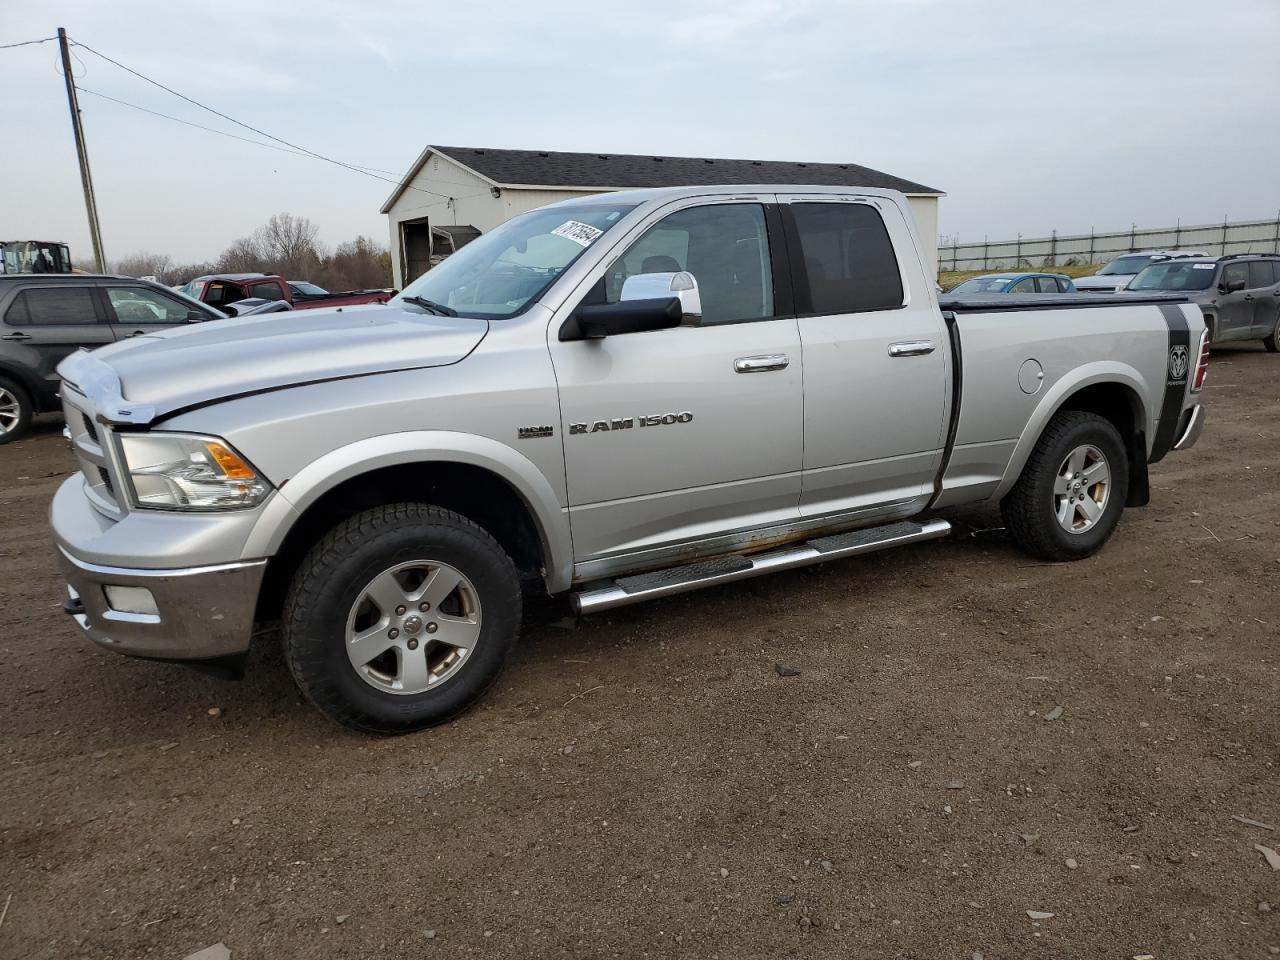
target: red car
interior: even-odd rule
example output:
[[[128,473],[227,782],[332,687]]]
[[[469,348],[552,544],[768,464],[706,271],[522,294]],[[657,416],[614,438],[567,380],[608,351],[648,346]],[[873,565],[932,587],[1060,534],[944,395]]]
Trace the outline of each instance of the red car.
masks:
[[[255,273],[209,275],[192,280],[180,288],[181,293],[215,307],[221,307],[251,298],[289,302],[294,309],[343,306],[370,303],[386,303],[396,292],[392,290],[350,291],[339,293],[331,293],[307,281],[286,281],[278,276]]]

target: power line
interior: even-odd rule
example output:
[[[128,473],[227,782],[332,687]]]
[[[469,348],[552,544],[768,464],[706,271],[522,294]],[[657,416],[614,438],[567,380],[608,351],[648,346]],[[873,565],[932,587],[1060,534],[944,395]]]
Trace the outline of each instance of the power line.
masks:
[[[37,45],[56,40],[57,36],[53,36],[44,38],[0,45],[0,49],[10,49],[32,45]]]
[[[73,40],[74,45],[84,49],[130,74],[186,102],[261,136],[306,155],[341,167],[348,170],[389,183],[399,188],[407,188],[449,200],[458,199],[445,194],[428,190],[405,183],[398,179],[390,179],[354,165],[323,155],[291,142],[270,134],[260,129],[236,119],[177,91],[103,54],[84,43]]]
[[[116,98],[87,88],[77,84],[76,90],[157,117],[243,142],[309,159],[309,154],[273,144],[237,135],[229,132],[206,126]],[[391,172],[356,164],[350,165],[362,169],[386,173]]]

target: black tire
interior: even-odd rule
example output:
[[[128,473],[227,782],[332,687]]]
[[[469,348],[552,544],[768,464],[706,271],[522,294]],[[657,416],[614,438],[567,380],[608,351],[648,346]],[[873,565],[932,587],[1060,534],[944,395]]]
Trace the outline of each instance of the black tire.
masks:
[[[1271,334],[1263,339],[1264,348],[1269,352],[1275,353],[1280,351],[1280,317],[1279,315]]]
[[[420,503],[398,503],[365,510],[338,525],[310,550],[295,573],[284,604],[282,630],[286,658],[293,677],[307,698],[324,714],[346,727],[375,734],[401,734],[449,721],[472,705],[497,678],[520,632],[522,610],[520,580],[512,560],[486,531],[454,512]],[[431,561],[450,565],[471,581],[480,604],[479,633],[473,648],[454,673],[434,688],[418,693],[394,693],[378,689],[358,673],[346,652],[347,622],[353,606],[373,580],[393,566],[414,561]]]
[[[35,406],[28,391],[16,382],[6,377],[0,376],[0,445],[12,442],[19,439],[26,434],[29,429]],[[12,408],[16,405],[17,420],[12,420]],[[6,422],[12,424],[7,429]]]
[[[1007,530],[1021,549],[1035,557],[1050,561],[1064,561],[1081,559],[1098,551],[1112,534],[1119,521],[1128,492],[1129,464],[1123,440],[1114,425],[1098,415],[1080,411],[1064,411],[1056,415],[1047,425],[1015,485],[1000,505]],[[1095,447],[1105,458],[1111,476],[1102,514],[1085,531],[1070,532],[1059,522],[1056,509],[1055,484],[1069,454],[1085,445]]]

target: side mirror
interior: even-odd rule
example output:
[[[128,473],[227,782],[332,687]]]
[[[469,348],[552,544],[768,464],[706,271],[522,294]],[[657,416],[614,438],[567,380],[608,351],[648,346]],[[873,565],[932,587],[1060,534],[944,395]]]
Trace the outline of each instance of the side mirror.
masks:
[[[1219,289],[1223,294],[1236,292],[1245,289],[1246,284],[1243,278],[1229,281],[1219,284]]]
[[[683,319],[695,323],[701,320],[702,314],[699,288],[695,276],[687,271],[644,273],[629,277],[625,280],[619,299],[623,301],[675,297],[679,300]]]
[[[598,339],[615,335],[673,328],[681,325],[682,315],[679,298],[672,296],[664,298],[632,299],[610,304],[587,305],[581,308],[577,320],[577,332],[566,331],[561,334],[561,340]]]
[[[210,316],[201,311],[193,309],[189,309],[186,316],[186,321],[190,323],[201,322],[211,319]]]

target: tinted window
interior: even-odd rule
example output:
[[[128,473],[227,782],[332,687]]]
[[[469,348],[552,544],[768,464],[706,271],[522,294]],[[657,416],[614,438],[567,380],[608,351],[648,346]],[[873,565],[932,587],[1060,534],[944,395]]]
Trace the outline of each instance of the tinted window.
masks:
[[[285,299],[283,291],[279,283],[274,282],[253,284],[250,288],[249,296],[255,298],[261,298],[269,300],[280,300]]]
[[[847,313],[896,308],[903,306],[903,291],[899,268],[890,238],[878,211],[866,203],[794,203],[790,208],[797,229],[808,285],[808,310],[801,306],[802,312],[821,314]],[[800,300],[803,305],[805,290],[800,290]]]
[[[697,280],[701,302],[703,323],[727,322],[771,317],[774,311],[771,264],[763,207],[757,204],[716,204],[685,209],[669,215],[649,229],[610,267],[605,279],[606,301],[617,302],[628,278],[643,274],[688,271]]]
[[[1228,263],[1223,269],[1222,283],[1229,288],[1233,284],[1241,284],[1246,287],[1249,283],[1248,272],[1248,263]]]
[[[1268,261],[1254,261],[1249,263],[1249,286],[1255,288],[1268,287],[1274,282],[1272,270],[1272,264]]]
[[[91,291],[86,287],[68,287],[33,289],[22,292],[6,312],[5,319],[7,323],[40,325],[89,324],[97,322]]]
[[[125,324],[174,323],[187,322],[188,312],[196,309],[175,298],[149,288],[137,287],[107,287],[106,292],[118,321]]]
[[[207,284],[204,302],[215,305],[225,305],[234,303],[243,299],[247,296],[242,288],[238,284],[220,281],[212,281]]]
[[[1012,293],[1025,294],[1037,292],[1036,287],[1036,278],[1028,277],[1017,282],[1008,292]]]

